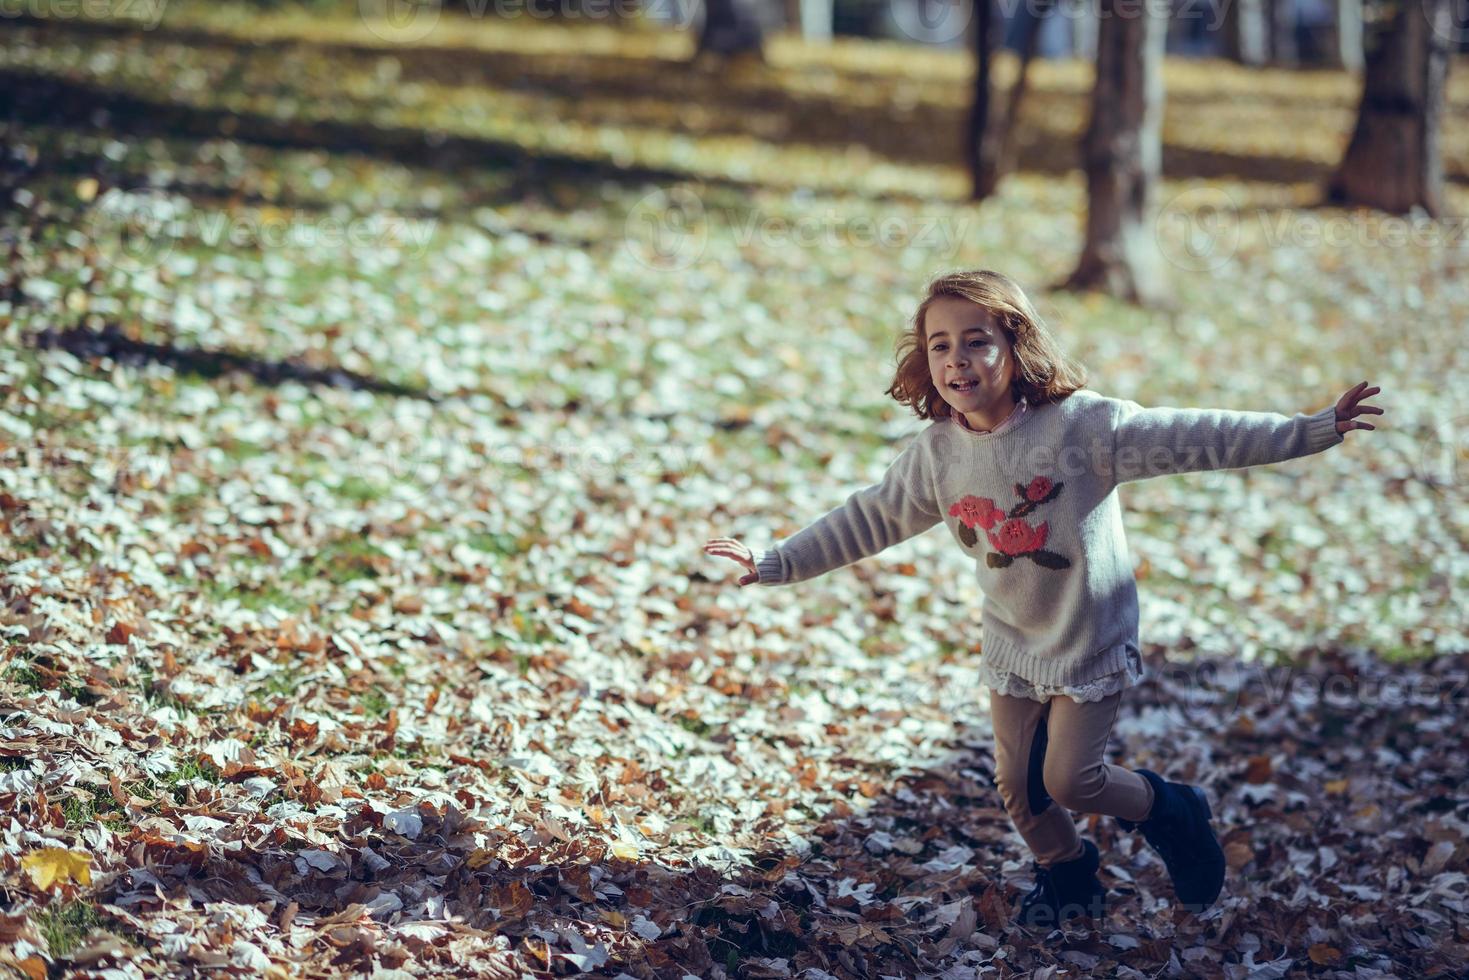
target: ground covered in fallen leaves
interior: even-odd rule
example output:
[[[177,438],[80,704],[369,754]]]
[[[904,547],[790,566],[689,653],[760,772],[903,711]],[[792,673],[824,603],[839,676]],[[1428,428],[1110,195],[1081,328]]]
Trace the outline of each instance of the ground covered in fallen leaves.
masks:
[[[778,45],[769,77],[740,76],[760,114],[720,115],[652,88],[677,42],[589,28],[474,24],[449,52],[283,18],[255,24],[271,43],[248,47],[195,4],[150,32],[20,19],[4,38],[4,279],[0,281],[0,813],[0,963],[23,974],[548,975],[659,977],[1459,976],[1469,964],[1465,618],[1469,405],[1462,327],[1469,313],[1469,238],[1460,226],[1304,207],[1351,123],[1346,79],[1232,75],[1300,96],[1208,132],[1176,125],[1158,229],[1183,306],[1171,315],[1046,290],[1076,259],[1085,200],[1077,173],[1022,171],[982,206],[962,203],[954,167],[915,152],[911,132],[944,116],[945,86],[904,87],[911,64],[881,45],[819,57]],[[701,553],[708,536],[778,541],[875,479],[918,424],[885,399],[894,339],[928,274],[956,266],[996,266],[1026,283],[1097,390],[1147,403],[1316,412],[1363,378],[1381,386],[1386,417],[1325,454],[1276,466],[1151,480],[1121,490],[1140,588],[1149,681],[1126,695],[1109,750],[1115,761],[1207,787],[1230,865],[1224,896],[1204,917],[1174,911],[1161,861],[1109,818],[1078,818],[1101,847],[1114,905],[1106,920],[1044,934],[1010,924],[1030,863],[993,790],[986,693],[974,682],[980,602],[966,558],[936,533],[796,588],[735,590],[736,567]],[[842,133],[782,128],[795,113],[869,122],[863,154],[832,150]],[[1073,70],[1058,66],[1037,83],[1058,104],[1085,104]],[[570,107],[614,78],[632,79],[604,115]],[[1459,211],[1468,167],[1450,125],[1445,160]],[[894,136],[859,99],[877,91],[900,104]],[[1208,98],[1201,75],[1170,65],[1181,100]],[[1265,181],[1213,172],[1261,156]],[[941,55],[919,67],[937,79],[962,73]],[[1274,112],[1304,121],[1286,141]]]

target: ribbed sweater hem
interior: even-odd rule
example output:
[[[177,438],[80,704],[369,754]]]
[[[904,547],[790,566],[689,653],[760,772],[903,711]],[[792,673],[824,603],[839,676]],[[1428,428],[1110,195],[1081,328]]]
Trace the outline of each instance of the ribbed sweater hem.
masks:
[[[1028,653],[1007,638],[986,630],[981,625],[981,658],[994,670],[1015,673],[1030,683],[1056,686],[1085,684],[1126,668],[1128,647],[1137,648],[1137,638],[1124,640],[1077,663],[1063,662],[1062,658],[1039,656]]]
[[[1311,415],[1306,431],[1310,453],[1318,453],[1343,441],[1344,433],[1336,432],[1336,410],[1334,405]]]
[[[779,552],[774,549],[767,549],[757,563],[756,568],[759,579],[759,584],[780,584],[784,582],[787,576]]]

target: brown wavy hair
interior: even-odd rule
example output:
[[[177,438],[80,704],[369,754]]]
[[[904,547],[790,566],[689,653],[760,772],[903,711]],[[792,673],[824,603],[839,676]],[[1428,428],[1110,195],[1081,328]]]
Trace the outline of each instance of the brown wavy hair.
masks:
[[[1031,405],[1059,402],[1087,384],[1087,370],[1066,356],[1018,283],[1003,274],[985,269],[945,273],[931,280],[909,326],[896,343],[897,369],[891,386],[884,392],[912,409],[920,419],[948,418],[951,409],[931,380],[926,351],[926,313],[935,299],[946,295],[970,300],[986,311],[1004,332],[1016,363],[1016,377],[1011,390],[1017,401],[1022,394]]]

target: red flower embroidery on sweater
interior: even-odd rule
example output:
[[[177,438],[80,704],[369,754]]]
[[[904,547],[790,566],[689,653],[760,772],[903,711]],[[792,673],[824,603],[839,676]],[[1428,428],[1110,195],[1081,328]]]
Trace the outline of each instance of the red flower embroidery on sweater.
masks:
[[[991,529],[999,522],[1005,519],[1005,513],[995,506],[994,502],[988,498],[979,498],[972,496],[965,496],[950,507],[948,512],[950,516],[956,516],[970,529],[978,525],[987,530]]]
[[[1046,522],[1034,528],[1022,519],[1017,518],[1008,521],[996,532],[989,532],[988,537],[992,545],[1003,554],[1014,557],[1038,550],[1044,545],[1049,530]]]
[[[1056,570],[1068,568],[1072,564],[1068,558],[1044,548],[1048,535],[1048,521],[1033,526],[1024,518],[1041,505],[1055,499],[1065,485],[1037,475],[1026,485],[1015,483],[1014,488],[1019,501],[1007,514],[990,499],[966,495],[952,505],[947,512],[959,519],[958,536],[966,547],[973,547],[979,542],[974,527],[980,526],[994,549],[985,555],[989,567],[1006,567],[1019,558],[1029,558],[1044,567]]]

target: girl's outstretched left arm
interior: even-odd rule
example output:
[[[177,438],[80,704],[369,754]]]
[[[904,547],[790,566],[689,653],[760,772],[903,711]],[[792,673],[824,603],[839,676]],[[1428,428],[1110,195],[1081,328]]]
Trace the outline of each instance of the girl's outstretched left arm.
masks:
[[[1353,421],[1356,415],[1369,413],[1382,414],[1382,408],[1360,404],[1363,399],[1381,390],[1364,381],[1345,392],[1335,405],[1312,414],[1299,413],[1290,417],[1273,412],[1167,407],[1144,408],[1134,401],[1113,399],[1111,473],[1115,483],[1163,475],[1206,470],[1238,468],[1272,463],[1320,452],[1343,441],[1345,431],[1375,428],[1369,423]]]

